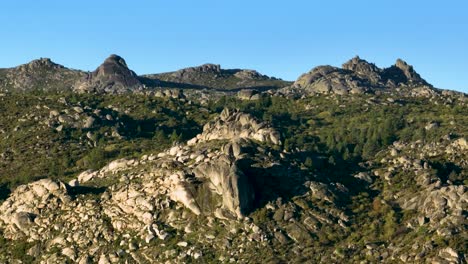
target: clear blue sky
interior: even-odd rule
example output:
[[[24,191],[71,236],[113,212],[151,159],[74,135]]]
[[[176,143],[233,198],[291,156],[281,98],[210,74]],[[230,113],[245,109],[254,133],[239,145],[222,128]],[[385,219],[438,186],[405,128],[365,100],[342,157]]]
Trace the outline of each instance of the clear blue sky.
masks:
[[[437,87],[468,92],[468,1],[375,0],[371,1],[291,0],[286,1],[240,0],[139,0],[125,1],[19,0],[1,2],[0,11],[0,67],[11,67],[41,57],[50,57],[54,61],[69,67],[92,71],[111,53],[119,54],[125,58],[129,66],[139,74],[163,72],[210,62],[221,64],[223,68],[251,68],[266,74],[292,80],[317,65],[328,64],[338,66],[357,54],[381,67],[390,66],[399,57],[412,64],[421,75]]]

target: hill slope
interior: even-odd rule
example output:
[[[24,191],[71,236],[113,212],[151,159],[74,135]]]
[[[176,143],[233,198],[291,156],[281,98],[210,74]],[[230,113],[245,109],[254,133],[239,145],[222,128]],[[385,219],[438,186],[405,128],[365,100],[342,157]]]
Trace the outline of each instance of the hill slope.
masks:
[[[279,79],[270,77],[261,74],[253,70],[227,69],[222,69],[220,65],[210,64],[204,64],[204,65],[182,69],[174,72],[146,75],[144,76],[151,80],[159,80],[161,86],[177,87],[182,88],[209,89],[223,90],[227,91],[231,90],[250,89],[264,90],[282,88],[290,83]]]
[[[297,79],[292,87],[292,90],[300,93],[334,93],[339,94],[372,92],[384,90],[393,90],[398,87],[431,87],[412,67],[402,60],[398,59],[395,64],[388,68],[380,69],[374,64],[362,59],[357,56],[342,65],[342,68],[327,66],[320,66],[316,67],[309,72],[302,75]]]
[[[328,73],[310,78],[299,86],[262,92],[248,98],[232,96],[232,88],[206,89],[208,98],[197,98],[194,86],[178,92],[165,88],[147,86],[148,77],[136,76],[120,57],[112,56],[94,72],[73,80],[90,88],[84,92],[47,89],[38,93],[34,85],[21,90],[9,85],[0,96],[0,262],[47,263],[213,263],[466,263],[466,232],[468,168],[468,100],[466,94],[432,88],[403,61],[385,70],[357,58]],[[226,73],[217,66],[205,66],[180,76],[211,76],[215,71],[229,79],[241,71]],[[316,92],[316,83],[328,80],[335,85],[335,79],[342,80],[346,93],[334,88],[325,92]],[[347,85],[359,79],[366,93],[352,93]],[[68,72],[59,66],[52,66],[51,72]],[[253,86],[261,84],[266,77],[259,77],[259,81],[251,80]],[[45,74],[40,80],[57,80]]]
[[[4,69],[0,69],[0,90],[7,91],[34,91],[38,90],[51,91],[68,91],[72,89],[76,81],[83,77],[85,73],[80,71],[69,69],[61,65],[57,64],[46,58],[42,58],[40,59],[31,61],[31,62],[14,68]]]

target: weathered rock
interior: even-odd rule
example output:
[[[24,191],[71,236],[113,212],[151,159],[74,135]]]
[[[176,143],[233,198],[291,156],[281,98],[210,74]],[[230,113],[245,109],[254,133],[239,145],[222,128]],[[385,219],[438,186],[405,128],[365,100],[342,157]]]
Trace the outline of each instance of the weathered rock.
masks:
[[[400,86],[411,87],[422,86],[429,90],[430,85],[417,74],[412,67],[405,62],[399,59],[394,66],[382,70],[373,64],[361,59],[357,56],[344,64],[342,68],[338,68],[330,66],[319,66],[313,69],[309,72],[302,75],[296,80],[293,86],[282,89],[282,92],[288,93],[295,90],[302,91],[309,93],[332,93],[337,94],[358,93],[362,93],[370,91],[380,91],[384,88],[394,88]]]
[[[194,199],[193,195],[190,191],[185,182],[178,181],[173,188],[171,193],[170,194],[170,198],[175,201],[177,202],[181,202],[183,204],[194,213],[194,214],[199,215],[201,212],[199,207]]]
[[[77,80],[84,76],[83,72],[66,68],[63,66],[55,63],[48,58],[41,58],[14,68],[5,69],[1,69],[3,74],[0,80],[0,90],[19,91],[31,91],[35,90],[48,91],[69,91]]]
[[[449,263],[461,263],[459,254],[456,251],[449,247],[446,248],[441,250],[440,250],[438,255],[442,258]]]
[[[209,163],[202,163],[194,171],[196,177],[206,179],[210,182],[217,194],[222,196],[223,206],[229,210],[240,218],[244,216],[251,208],[254,197],[254,193],[247,177],[238,166],[237,162],[231,162],[226,158],[222,157]]]
[[[256,100],[260,98],[258,91],[254,90],[249,90],[245,89],[243,90],[242,90],[237,93],[237,97],[240,99],[245,100]]]
[[[405,80],[411,84],[417,84],[419,85],[424,84],[422,85],[427,84],[421,77],[413,68],[411,65],[409,65],[404,61],[398,58],[395,64],[395,67],[401,70],[407,80]]]
[[[98,172],[96,171],[91,170],[87,170],[79,174],[77,178],[80,183],[84,183],[88,181],[89,181],[96,176],[97,176]]]
[[[30,229],[38,224],[34,221],[40,214],[43,207],[56,208],[71,201],[71,197],[68,195],[66,187],[62,182],[56,182],[48,179],[44,179],[29,184],[18,187],[0,207],[0,226],[5,225],[5,237],[13,238],[20,237],[24,234],[30,234]]]
[[[354,176],[354,177],[369,183],[372,183],[373,181],[369,174],[367,173],[361,172],[355,175]]]
[[[144,88],[137,75],[127,67],[127,65],[124,59],[117,55],[111,55],[93,72],[89,74],[75,85],[75,90],[82,92],[97,92],[120,93],[130,90],[136,90]]]
[[[382,70],[375,65],[375,64],[367,62],[367,61],[362,59],[357,56],[342,65],[343,69],[352,71],[356,73],[361,76],[363,76],[368,79],[369,79],[371,84],[377,84],[380,82],[381,78],[380,74]]]
[[[83,128],[88,129],[88,128],[92,128],[96,121],[96,119],[94,117],[90,116],[86,118],[83,122]]]
[[[274,144],[281,144],[280,136],[278,132],[266,123],[258,121],[258,120],[248,114],[242,113],[236,110],[230,110],[226,108],[221,112],[220,116],[213,121],[205,125],[201,134],[197,135],[196,139],[192,139],[187,143],[192,146],[198,142],[208,141],[218,139],[226,139],[247,138],[264,142],[268,142]]]

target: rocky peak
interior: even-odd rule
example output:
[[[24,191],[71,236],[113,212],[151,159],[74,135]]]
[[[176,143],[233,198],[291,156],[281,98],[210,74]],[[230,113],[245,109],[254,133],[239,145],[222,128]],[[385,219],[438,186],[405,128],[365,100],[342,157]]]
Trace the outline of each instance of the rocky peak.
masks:
[[[361,59],[358,55],[342,65],[342,69],[330,66],[320,66],[316,67],[307,73],[300,76],[294,84],[293,88],[299,88],[306,92],[319,93],[333,93],[337,94],[356,93],[378,90],[382,91],[382,88],[408,87],[425,86],[429,85],[413,68],[412,66],[400,59],[397,60],[396,64],[388,68],[381,69],[374,64]]]
[[[186,68],[177,71],[172,74],[174,77],[178,78],[189,79],[200,74],[220,74],[221,72],[221,66],[218,64],[211,64],[207,63],[209,64],[204,64],[199,66]]]
[[[361,93],[368,89],[368,81],[365,76],[359,75],[350,70],[345,70],[327,65],[325,66],[320,66],[316,67],[307,73],[300,76],[294,84],[294,88],[298,88],[308,93],[334,93],[338,94],[355,93]],[[373,78],[377,80],[377,77]]]
[[[77,91],[94,91],[118,93],[131,89],[142,87],[142,85],[136,73],[129,69],[124,59],[118,55],[112,54],[93,72],[91,73],[77,85]]]
[[[136,83],[135,80],[137,76],[134,72],[129,69],[124,59],[117,55],[113,54],[108,57],[93,73],[94,76],[99,77],[111,78],[111,76],[121,76],[123,82],[129,85],[133,85]]]
[[[112,54],[99,66],[97,70],[96,70],[98,75],[107,75],[123,73],[127,72],[130,74],[134,73],[130,71],[124,59],[118,55]]]
[[[400,59],[397,59],[395,66],[396,67],[402,71],[409,81],[414,82],[425,82],[420,76],[413,68],[413,66],[408,64],[404,61]]]
[[[241,70],[237,72],[233,75],[240,79],[251,79],[249,80],[256,79],[264,78],[267,76],[265,76],[254,70]]]
[[[30,63],[26,64],[27,67],[31,69],[38,68],[64,68],[63,66],[55,63],[49,58],[42,58],[31,61]]]
[[[348,70],[360,72],[358,71],[367,71],[378,72],[381,70],[373,63],[369,63],[369,62],[365,60],[360,58],[359,56],[356,56],[351,59],[342,65],[342,68]]]
[[[382,79],[385,81],[387,86],[402,86],[400,85],[409,86],[419,86],[423,85],[425,86],[430,85],[415,71],[413,67],[401,59],[397,59],[396,63],[390,67],[383,70],[382,75]]]
[[[221,71],[221,66],[218,64],[213,64],[207,63],[209,64],[204,64],[200,66],[191,68],[192,70],[196,71],[205,72],[220,73]]]
[[[34,72],[44,70],[64,69],[65,67],[61,65],[54,63],[51,59],[47,58],[41,58],[39,59],[33,60],[30,62],[26,64],[22,65],[17,68],[20,72]]]
[[[84,75],[81,71],[69,69],[61,65],[54,62],[48,58],[41,58],[30,61],[30,62],[13,68],[3,69],[4,74],[0,81],[0,90],[11,90],[22,91],[41,90],[45,91],[54,90],[69,90],[77,80]]]
[[[358,74],[366,77],[371,80],[372,83],[377,83],[380,79],[380,75],[381,69],[376,66],[375,64],[367,62],[368,61],[361,59],[358,55],[342,65],[343,69],[352,71]]]
[[[398,69],[399,68],[403,70],[404,69],[408,69],[409,67],[413,68],[409,65],[403,60],[399,58],[396,61],[395,65]]]

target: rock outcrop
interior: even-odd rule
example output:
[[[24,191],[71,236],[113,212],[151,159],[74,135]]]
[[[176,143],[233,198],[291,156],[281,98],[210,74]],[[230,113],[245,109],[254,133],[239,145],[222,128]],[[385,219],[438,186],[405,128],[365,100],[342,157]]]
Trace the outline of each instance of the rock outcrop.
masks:
[[[201,90],[206,89],[211,90],[228,92],[231,90],[236,90],[248,88],[252,89],[256,88],[265,90],[266,89],[274,89],[286,86],[291,83],[276,78],[267,76],[253,70],[231,69],[222,69],[220,65],[216,64],[204,64],[199,66],[186,68],[177,71],[157,74],[145,75],[146,81],[149,83],[156,83],[161,87],[190,89]]]
[[[206,124],[203,129],[203,132],[188,142],[189,145],[193,145],[198,143],[218,139],[225,139],[248,138],[262,142],[268,142],[273,144],[280,145],[281,142],[279,133],[266,123],[258,121],[257,119],[248,114],[236,110],[232,110],[225,108],[215,120]]]
[[[433,230],[437,231],[441,236],[448,236],[454,233],[460,232],[459,228],[464,218],[463,213],[466,209],[468,205],[468,193],[465,186],[458,183],[454,183],[437,175],[437,170],[431,166],[431,158],[441,155],[445,155],[448,162],[452,162],[456,166],[462,168],[466,166],[466,158],[467,156],[466,147],[463,142],[467,142],[465,138],[461,138],[454,140],[440,140],[438,143],[424,144],[417,142],[409,144],[402,144],[396,141],[390,149],[392,158],[383,160],[384,168],[377,171],[377,175],[384,178],[386,182],[391,186],[401,179],[400,173],[404,172],[405,177],[413,173],[416,182],[420,189],[416,191],[414,190],[409,191],[405,188],[401,188],[396,196],[399,203],[404,210],[414,210],[418,211],[422,219],[427,219],[428,226]],[[424,220],[419,224],[425,224]]]
[[[176,87],[156,87],[132,94],[94,96],[89,94],[25,93],[0,92],[0,263],[188,263],[209,262],[232,263],[338,263],[355,262],[386,263],[466,263],[464,242],[468,201],[466,181],[468,164],[466,94],[439,90],[426,86],[418,86],[422,81],[409,65],[400,61],[391,69],[382,69],[357,57],[338,68],[329,66],[317,67],[300,81],[296,90],[309,91],[302,99],[271,97],[261,89],[251,87],[216,91],[198,87],[187,90]],[[260,73],[244,70],[224,70],[216,65],[205,65],[186,71],[183,76],[216,76],[213,85],[226,81],[238,88],[263,78]],[[32,73],[45,69],[50,72],[67,70],[47,60],[40,60],[25,68]],[[112,79],[114,67],[126,67],[124,62],[114,58],[95,75]],[[369,92],[374,94],[339,96],[330,93],[346,93]],[[237,96],[216,101],[213,94]],[[233,104],[247,111],[232,110]],[[219,113],[219,106],[227,107]],[[53,178],[36,180],[46,176]]]
[[[228,157],[222,156],[212,162],[208,163],[203,163],[197,166],[194,171],[196,177],[208,180],[210,188],[214,190],[218,195],[222,196],[223,207],[233,213],[239,218],[245,216],[252,208],[255,193],[247,177],[243,172],[236,161],[230,161]]]
[[[330,66],[320,66],[313,69],[308,73],[301,75],[294,84],[294,87],[301,89],[309,93],[333,93],[337,94],[358,93],[362,93],[366,91],[370,85],[368,84],[366,80],[354,75],[349,71]]]
[[[219,74],[221,73],[221,66],[218,64],[202,64],[204,65],[193,67],[191,67],[179,70],[171,74],[176,78],[181,78],[179,79],[187,81],[190,79],[190,75],[197,73]]]
[[[413,66],[409,65],[404,61],[400,59],[397,59],[395,66],[397,68],[401,70],[406,77],[409,82],[418,83],[425,82],[420,76],[413,68]]]
[[[55,262],[75,261],[79,263],[117,261],[128,258],[138,262],[143,259],[159,262],[175,258],[194,260],[207,253],[206,245],[215,245],[229,241],[232,252],[246,247],[245,237],[251,247],[262,247],[270,239],[269,235],[247,217],[260,203],[270,199],[269,208],[276,208],[280,211],[275,219],[285,231],[275,230],[276,235],[270,237],[288,243],[288,237],[299,243],[310,237],[309,230],[316,230],[317,225],[335,226],[334,222],[348,221],[345,214],[337,209],[327,212],[319,211],[307,216],[303,224],[294,202],[282,202],[280,197],[292,191],[297,192],[297,187],[279,186],[273,182],[281,178],[285,171],[292,173],[288,182],[296,182],[299,178],[293,173],[295,167],[278,159],[278,155],[271,155],[272,147],[280,143],[278,133],[269,124],[259,121],[245,113],[226,109],[196,138],[197,144],[176,145],[158,154],[145,155],[138,159],[117,159],[97,171],[90,170],[82,172],[69,184],[45,179],[18,187],[0,207],[0,229],[6,238],[16,241],[24,240],[39,244],[28,250],[29,254],[44,261]],[[322,199],[333,204],[335,191],[320,183],[320,193],[311,188],[315,193],[304,197]],[[181,256],[175,256],[170,247],[172,243],[181,249]],[[243,236],[230,236],[240,231]],[[196,240],[191,239],[193,233],[197,233]],[[56,116],[60,113],[56,111],[50,115]],[[265,181],[272,186],[263,186]],[[155,250],[160,253],[151,255]]]
[[[300,76],[292,87],[296,89],[301,89],[309,93],[333,93],[337,94],[360,93],[371,91],[390,89],[398,87],[407,87],[430,86],[412,67],[399,58],[394,65],[388,68],[382,69],[378,68],[375,64],[370,63],[357,56],[342,65],[342,68],[327,66],[319,66],[313,69],[309,72]],[[289,88],[284,90],[288,91]]]
[[[129,69],[124,59],[117,55],[110,55],[94,72],[90,73],[82,80],[76,84],[75,90],[79,92],[95,92],[118,93],[135,90],[139,90],[143,89],[143,86],[135,72]]]
[[[0,90],[11,91],[34,91],[38,90],[43,91],[70,91],[76,81],[84,76],[83,72],[76,70],[69,69],[59,64],[55,63],[50,58],[41,58],[19,66],[14,68],[2,69],[3,73],[0,70]]]
[[[4,228],[5,236],[11,239],[19,239],[25,236],[35,240],[42,239],[38,233],[40,228],[39,222],[44,221],[51,221],[43,217],[43,212],[49,210],[60,210],[63,204],[69,203],[72,200],[67,191],[66,185],[61,182],[53,181],[48,179],[44,179],[30,184],[18,187],[15,191],[0,207],[0,227]]]
[[[260,99],[262,95],[256,90],[249,89],[246,89],[242,90],[237,93],[237,97],[242,100],[256,100]]]
[[[11,255],[16,246],[23,247],[25,256],[44,263],[99,263],[138,262],[142,263],[193,262],[209,260],[240,263],[261,262],[259,251],[274,255],[276,251],[285,249],[287,256],[293,258],[299,253],[311,258],[318,255],[317,262],[344,262],[348,256],[380,262],[419,262],[423,260],[463,262],[465,257],[456,239],[462,237],[468,200],[464,179],[468,144],[462,132],[431,141],[397,142],[368,160],[355,165],[347,174],[322,152],[312,150],[304,151],[298,142],[283,149],[277,126],[240,111],[226,108],[205,125],[198,135],[186,143],[176,143],[167,149],[137,157],[115,159],[99,169],[80,172],[66,184],[60,181],[45,179],[21,186],[6,195],[0,209],[0,244],[0,263],[19,258]],[[95,149],[96,134],[100,124],[111,124],[125,131],[124,110],[112,106],[93,108],[86,102],[67,102],[67,98],[55,98],[62,103],[49,107],[34,107],[35,115],[18,116],[34,125],[34,120],[46,127],[48,123],[57,136],[78,130],[85,131],[80,142]],[[365,96],[367,104],[399,104],[403,99],[377,95],[372,98]],[[358,60],[346,66],[365,75],[377,71],[372,66]],[[451,121],[432,118],[423,124],[439,123],[429,132],[437,132],[453,125]],[[171,98],[153,100],[158,103],[168,100],[170,107],[182,107],[183,101]],[[361,237],[360,228],[371,231],[360,244],[355,242]],[[437,162],[450,165],[456,173],[445,172]],[[336,247],[330,247],[331,234],[337,236]],[[198,116],[211,117],[205,108]],[[9,158],[11,152],[4,151],[2,157]],[[315,107],[312,103],[300,111]],[[323,115],[317,110],[313,116]],[[314,102],[332,97],[325,96]],[[462,125],[465,120],[455,120]],[[343,106],[350,101],[342,100]]]
[[[351,71],[364,78],[366,78],[369,80],[370,84],[375,85],[379,83],[381,79],[381,74],[382,70],[375,65],[375,64],[367,62],[368,61],[361,59],[358,55],[342,65],[342,69]]]

